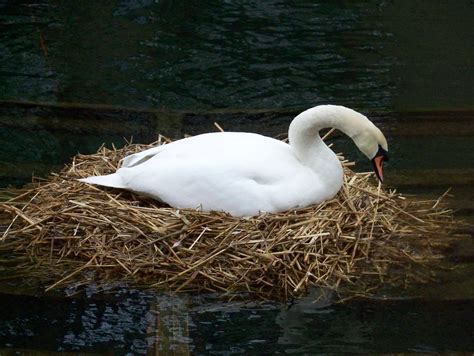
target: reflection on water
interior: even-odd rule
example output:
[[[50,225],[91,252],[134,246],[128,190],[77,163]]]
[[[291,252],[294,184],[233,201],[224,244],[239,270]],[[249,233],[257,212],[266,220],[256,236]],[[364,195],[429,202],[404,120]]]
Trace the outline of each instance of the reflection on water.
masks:
[[[97,352],[114,350],[118,352],[128,351],[142,354],[148,349],[147,334],[147,328],[152,324],[154,316],[150,310],[149,301],[143,296],[125,291],[116,295],[117,300],[113,303],[100,301],[61,299],[0,295],[1,304],[8,307],[2,309],[0,316],[0,344],[8,347],[47,350],[85,350],[92,349]]]
[[[10,348],[21,348],[53,351],[112,352],[116,353],[151,354],[173,350],[176,354],[223,354],[236,353],[268,354],[278,352],[308,354],[327,352],[437,352],[474,350],[474,340],[471,333],[474,306],[472,302],[444,303],[407,301],[356,303],[343,306],[330,305],[327,301],[315,304],[308,298],[291,304],[222,302],[212,296],[193,297],[182,295],[158,295],[123,289],[110,298],[63,299],[24,297],[0,295],[0,301],[3,307],[0,311],[0,344]]]
[[[430,1],[402,2],[377,1],[341,2],[304,1],[296,3],[278,0],[262,2],[223,2],[218,5],[207,2],[189,1],[181,3],[146,1],[115,1],[104,2],[3,1],[0,5],[0,19],[4,24],[0,36],[0,99],[24,99],[38,101],[116,104],[138,107],[163,107],[181,109],[236,107],[266,108],[277,107],[303,107],[324,102],[338,103],[361,109],[384,110],[403,107],[418,108],[472,107],[472,41],[466,40],[470,37],[473,6],[469,1],[439,2],[435,5]]]

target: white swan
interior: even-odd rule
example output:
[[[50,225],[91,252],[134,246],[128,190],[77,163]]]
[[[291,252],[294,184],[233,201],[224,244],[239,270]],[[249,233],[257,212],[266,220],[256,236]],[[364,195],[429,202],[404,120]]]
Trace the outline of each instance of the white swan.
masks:
[[[343,184],[343,172],[341,164],[335,154],[322,140],[319,135],[320,129],[333,127],[340,130],[352,138],[359,149],[372,161],[378,178],[383,181],[382,166],[387,157],[387,142],[381,131],[362,114],[343,106],[321,105],[307,110],[295,117],[289,128],[289,144],[259,134],[231,132],[209,133],[183,139],[128,156],[123,159],[122,166],[117,172],[109,175],[84,178],[82,182],[125,189],[160,200],[176,208],[200,208],[204,211],[225,211],[234,216],[253,216],[263,212],[280,212],[321,202],[335,196]]]

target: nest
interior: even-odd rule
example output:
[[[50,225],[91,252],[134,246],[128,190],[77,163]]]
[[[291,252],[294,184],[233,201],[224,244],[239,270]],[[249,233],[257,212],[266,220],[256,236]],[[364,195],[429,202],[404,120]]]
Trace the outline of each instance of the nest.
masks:
[[[16,192],[14,197],[0,204],[0,210],[9,217],[0,236],[0,250],[11,251],[28,258],[28,264],[52,280],[47,289],[94,282],[104,284],[119,280],[138,285],[177,291],[200,291],[232,293],[247,292],[265,298],[286,298],[303,293],[310,285],[335,289],[344,286],[358,294],[367,293],[377,286],[387,283],[399,285],[431,279],[430,266],[441,258],[441,252],[447,246],[453,223],[452,212],[441,205],[440,200],[432,201],[409,199],[393,191],[387,191],[376,185],[371,173],[353,173],[348,162],[343,161],[345,174],[343,187],[335,198],[317,205],[278,214],[265,214],[250,218],[237,218],[221,212],[204,212],[188,209],[178,210],[124,191],[93,186],[77,182],[77,178],[114,172],[124,156],[168,141],[160,136],[159,141],[149,145],[129,144],[120,149],[101,147],[95,155],[76,155],[72,162],[61,171]]]

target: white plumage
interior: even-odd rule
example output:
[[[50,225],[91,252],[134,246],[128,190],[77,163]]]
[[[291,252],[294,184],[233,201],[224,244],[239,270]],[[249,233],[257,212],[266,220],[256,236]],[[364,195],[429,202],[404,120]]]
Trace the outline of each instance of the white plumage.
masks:
[[[326,105],[310,109],[297,116],[290,126],[289,134],[290,144],[257,134],[232,132],[208,133],[180,140],[125,157],[121,168],[111,175],[82,178],[82,182],[125,189],[157,199],[177,208],[197,208],[206,211],[224,211],[236,216],[253,216],[263,212],[279,212],[320,202],[333,197],[340,189],[343,179],[342,167],[336,156],[319,137],[319,129],[326,127],[336,127],[350,135],[369,158],[375,156],[379,144],[387,145],[385,139],[379,130],[364,116],[350,109],[340,106]]]

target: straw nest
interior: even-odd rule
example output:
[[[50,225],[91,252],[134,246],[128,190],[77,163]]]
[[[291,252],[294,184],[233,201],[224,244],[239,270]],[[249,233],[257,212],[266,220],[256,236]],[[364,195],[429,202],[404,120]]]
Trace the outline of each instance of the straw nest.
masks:
[[[76,178],[114,172],[124,156],[168,141],[162,137],[151,145],[128,144],[122,149],[101,148],[94,155],[78,155],[60,173],[51,175],[47,180],[37,181],[15,194],[13,198],[0,204],[0,210],[9,217],[0,236],[0,249],[28,257],[28,264],[53,280],[47,289],[87,283],[108,283],[112,280],[125,280],[135,284],[179,291],[249,292],[264,298],[288,297],[300,294],[310,286],[337,288],[346,285],[356,293],[366,293],[382,283],[404,284],[431,279],[430,264],[440,258],[440,253],[447,244],[453,223],[451,211],[441,206],[440,201],[423,201],[406,198],[392,191],[387,191],[376,185],[371,173],[355,173],[349,169],[350,163],[343,161],[345,174],[343,187],[334,199],[314,206],[278,214],[266,214],[251,218],[236,218],[220,212],[207,213],[194,210],[178,210],[121,190],[101,188],[77,182]]]

